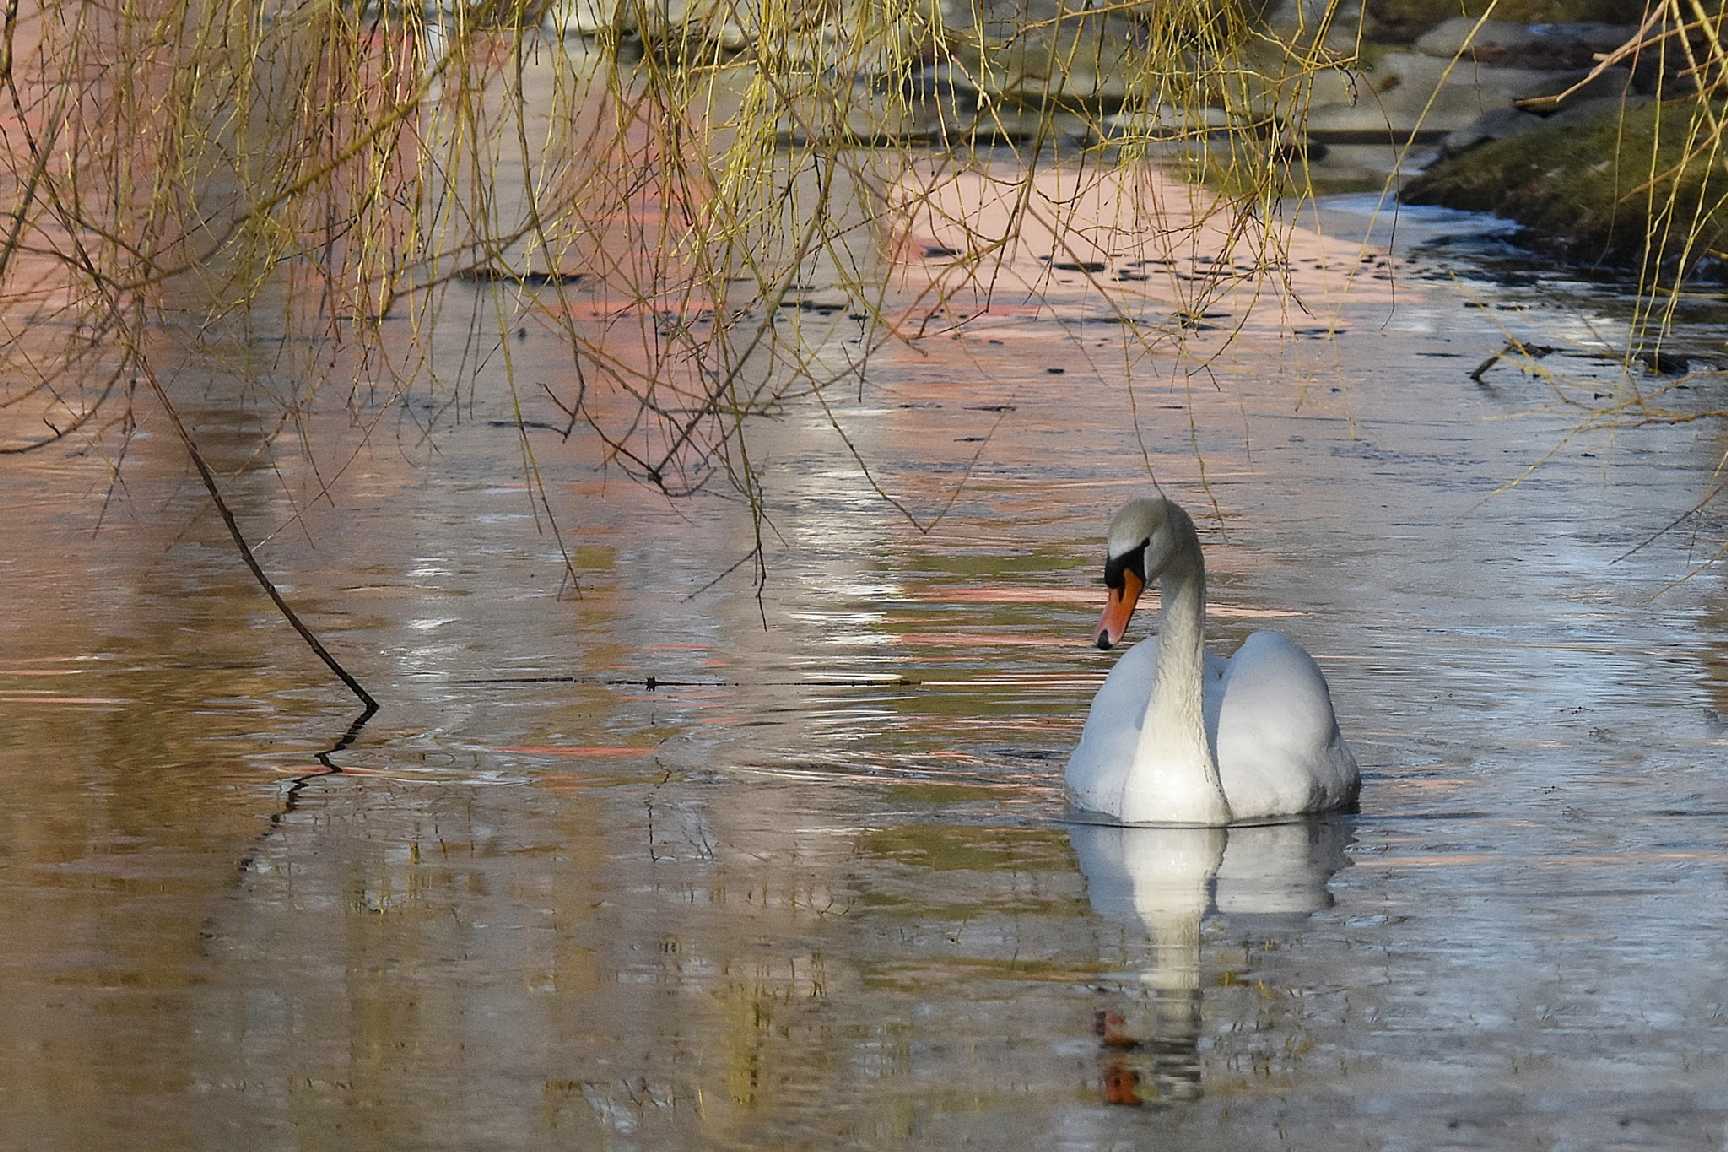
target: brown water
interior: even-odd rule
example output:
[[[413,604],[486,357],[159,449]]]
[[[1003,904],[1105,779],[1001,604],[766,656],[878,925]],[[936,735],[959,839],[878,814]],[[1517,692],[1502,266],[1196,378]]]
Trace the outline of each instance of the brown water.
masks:
[[[97,533],[109,477],[103,453],[52,450],[0,466],[0,1146],[21,1148],[1465,1148],[1720,1148],[1728,1138],[1728,792],[1724,591],[1713,569],[1670,587],[1723,538],[1714,507],[1627,558],[1620,556],[1710,492],[1723,445],[1708,424],[1576,437],[1547,380],[1503,365],[1475,385],[1466,372],[1511,335],[1565,349],[1552,366],[1612,393],[1617,370],[1588,356],[1624,309],[1611,292],[1539,274],[1512,285],[1424,243],[1481,230],[1481,220],[1405,215],[1394,258],[1362,257],[1365,205],[1340,200],[1291,251],[1291,272],[1315,318],[1231,298],[1188,350],[1215,353],[1214,380],[1124,341],[1074,273],[1046,281],[1047,309],[1020,305],[1010,289],[960,333],[876,356],[866,389],[835,410],[884,487],[930,517],[971,474],[936,531],[920,536],[876,496],[821,412],[796,408],[753,432],[772,529],[761,605],[746,568],[697,593],[752,546],[749,511],[721,487],[674,504],[623,478],[590,439],[530,431],[581,585],[573,595],[529,496],[508,390],[486,370],[429,442],[415,400],[352,424],[339,396],[307,416],[344,469],[332,504],[305,501],[310,464],[265,446],[277,412],[197,360],[175,384],[252,537],[287,594],[387,707],[355,734],[352,709],[247,578],[166,427],[149,422]],[[1365,773],[1360,816],[1221,832],[1095,829],[1066,819],[1059,774],[1111,656],[1088,648],[1105,518],[1146,480],[1146,465],[1204,521],[1218,647],[1272,624],[1317,654]],[[908,297],[940,270],[943,226],[909,214],[889,255]],[[554,331],[534,327],[511,349],[519,378],[562,381],[567,359]],[[842,315],[794,312],[812,356],[839,356],[858,331]],[[480,308],[447,307],[440,342],[485,341],[496,323]],[[1046,277],[1035,241],[1011,268]],[[563,426],[551,405],[528,396],[528,418]],[[1176,271],[1206,276],[1204,239]],[[8,408],[6,443],[35,433]],[[1562,445],[1521,487],[1495,491]]]

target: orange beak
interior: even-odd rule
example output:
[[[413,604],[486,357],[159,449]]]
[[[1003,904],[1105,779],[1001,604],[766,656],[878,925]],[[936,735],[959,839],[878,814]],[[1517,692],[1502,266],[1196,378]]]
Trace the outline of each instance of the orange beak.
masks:
[[[1099,623],[1096,644],[1099,649],[1108,650],[1120,641],[1133,614],[1145,584],[1134,571],[1126,569],[1123,573],[1124,583],[1122,587],[1109,589],[1107,602]]]

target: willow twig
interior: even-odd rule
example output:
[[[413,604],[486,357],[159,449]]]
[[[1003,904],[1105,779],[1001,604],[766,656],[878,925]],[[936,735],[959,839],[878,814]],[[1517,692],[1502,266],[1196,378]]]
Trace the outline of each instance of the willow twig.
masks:
[[[380,708],[377,700],[343,667],[299,617],[261,567],[222,495],[213,473],[173,403],[148,365],[142,365],[143,375],[162,406],[187,452],[245,564],[283,616],[312,650],[362,703],[365,709],[362,721]]]

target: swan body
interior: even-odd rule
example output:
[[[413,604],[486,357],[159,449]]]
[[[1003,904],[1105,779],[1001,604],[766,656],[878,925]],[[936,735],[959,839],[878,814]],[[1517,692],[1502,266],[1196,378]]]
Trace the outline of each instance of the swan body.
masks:
[[[1352,805],[1359,792],[1359,768],[1336,723],[1326,680],[1312,657],[1287,637],[1272,631],[1255,632],[1228,660],[1204,650],[1204,565],[1193,523],[1177,504],[1157,497],[1132,501],[1113,521],[1107,547],[1106,581],[1110,595],[1098,637],[1098,646],[1108,648],[1121,638],[1141,588],[1150,579],[1161,580],[1162,624],[1159,634],[1135,645],[1117,662],[1093,701],[1080,742],[1070,758],[1064,777],[1074,805],[1118,822],[1216,825],[1293,816]]]

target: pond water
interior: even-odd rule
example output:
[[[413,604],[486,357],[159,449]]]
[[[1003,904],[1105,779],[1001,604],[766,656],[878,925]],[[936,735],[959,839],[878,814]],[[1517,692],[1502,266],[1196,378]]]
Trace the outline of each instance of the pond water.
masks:
[[[9,1147],[356,1148],[1722,1148],[1728,1141],[1728,648],[1728,600],[1712,568],[1677,583],[1723,539],[1715,505],[1630,554],[1712,491],[1725,445],[1709,423],[1568,436],[1581,418],[1540,370],[1469,371],[1511,337],[1559,349],[1542,363],[1588,394],[1626,388],[1610,351],[1627,307],[1615,292],[1554,274],[1496,275],[1484,220],[1429,213],[1374,220],[1370,200],[1329,200],[1291,246],[1287,274],[1308,309],[1227,293],[1193,341],[1211,372],[1188,376],[1090,311],[1084,272],[1042,266],[1031,242],[1017,273],[1044,281],[1046,308],[1009,293],[958,332],[877,352],[864,390],[833,409],[879,484],[937,527],[923,535],[883,503],[819,408],[755,427],[769,542],[761,598],[751,579],[752,513],[723,484],[672,502],[629,480],[542,398],[522,394],[531,442],[580,585],[573,591],[526,479],[510,389],[482,370],[429,441],[414,403],[307,410],[341,474],[331,501],[303,500],[312,464],[266,447],[278,412],[188,368],[179,394],[266,565],[314,627],[386,705],[365,725],[251,582],[167,428],[149,419],[111,499],[105,453],[50,449],[0,466],[0,1019],[0,1143]],[[1365,772],[1360,815],[1227,831],[1094,828],[1067,818],[1060,769],[1114,654],[1092,650],[1104,522],[1150,467],[1201,523],[1212,581],[1209,635],[1224,650],[1258,627],[1282,627],[1317,655]],[[556,332],[530,326],[511,348],[518,380],[564,382],[569,361]],[[951,241],[935,212],[906,216],[908,296]],[[858,330],[842,313],[787,309],[813,355],[841,357]],[[449,309],[436,339],[453,348],[496,327],[481,305]],[[1724,332],[1704,311],[1682,333],[1702,347]],[[1204,278],[1211,258],[1201,236],[1176,270]],[[0,411],[7,444],[36,434],[14,408]]]

